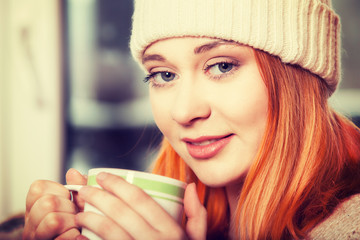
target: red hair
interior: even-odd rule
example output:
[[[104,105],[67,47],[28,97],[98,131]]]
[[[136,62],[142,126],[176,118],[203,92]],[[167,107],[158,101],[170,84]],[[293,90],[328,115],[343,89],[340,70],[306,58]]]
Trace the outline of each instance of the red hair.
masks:
[[[340,201],[353,194],[360,192],[360,131],[351,121],[333,111],[328,105],[327,100],[329,96],[326,83],[322,79],[299,67],[282,63],[280,59],[263,52],[255,50],[255,55],[259,69],[268,90],[269,101],[267,127],[257,155],[247,175],[240,195],[236,212],[235,225],[238,237],[244,239],[274,239],[303,238],[315,225],[328,216]],[[224,188],[211,188],[204,185],[187,166],[164,138],[153,172],[188,182],[196,182],[200,199],[208,210],[208,235],[213,237],[219,234],[226,237],[229,230],[229,212],[227,200]]]

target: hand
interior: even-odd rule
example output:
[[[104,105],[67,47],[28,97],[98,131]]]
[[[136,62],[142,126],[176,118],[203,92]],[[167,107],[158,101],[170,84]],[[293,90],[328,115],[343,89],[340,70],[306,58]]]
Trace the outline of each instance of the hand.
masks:
[[[187,231],[187,235],[182,228],[160,205],[141,189],[133,185],[126,182],[123,178],[107,173],[102,173],[97,175],[97,182],[105,191],[92,187],[83,187],[79,192],[81,198],[101,211],[104,216],[89,212],[83,212],[76,215],[76,222],[79,226],[84,227],[92,231],[100,237],[104,239],[188,239],[205,239],[206,235],[206,210],[200,203],[197,196],[194,184],[189,184],[186,190],[184,203],[185,207],[185,212],[188,216]]]
[[[186,231],[189,238],[193,240],[205,240],[207,231],[207,212],[205,208],[201,203],[198,197],[195,183],[192,183],[187,186],[185,193],[184,200],[184,207],[185,213],[187,217]]]
[[[73,239],[80,235],[80,233],[75,222],[75,214],[77,213],[78,209],[82,207],[80,202],[75,199],[75,202],[79,202],[81,206],[77,207],[70,199],[70,192],[62,185],[55,182],[43,180],[40,180],[33,183],[31,186],[27,196],[26,202],[25,225],[23,235],[23,239]],[[78,172],[72,169],[68,171],[67,176],[66,177],[69,184],[86,184],[86,179]]]

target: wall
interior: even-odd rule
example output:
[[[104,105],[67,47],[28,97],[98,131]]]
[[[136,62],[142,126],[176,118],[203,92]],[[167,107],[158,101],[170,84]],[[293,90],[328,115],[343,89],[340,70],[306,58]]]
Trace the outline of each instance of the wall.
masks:
[[[6,70],[5,62],[6,64],[5,57],[5,40],[4,36],[7,23],[6,21],[7,17],[7,6],[6,1],[0,1],[0,220],[3,215],[4,211],[4,206],[6,205],[5,190],[5,177],[4,173],[5,163],[4,159],[6,158],[5,149],[4,150],[5,135],[4,131],[5,131],[4,121],[5,111],[5,101],[6,95],[5,97],[6,92],[5,83],[4,79],[6,79],[6,73],[5,68]]]
[[[35,179],[46,179],[59,181],[62,146],[61,83],[61,62],[60,45],[59,2],[54,0],[0,0],[0,7],[0,127],[0,221],[8,216],[24,211],[26,195],[30,185]]]

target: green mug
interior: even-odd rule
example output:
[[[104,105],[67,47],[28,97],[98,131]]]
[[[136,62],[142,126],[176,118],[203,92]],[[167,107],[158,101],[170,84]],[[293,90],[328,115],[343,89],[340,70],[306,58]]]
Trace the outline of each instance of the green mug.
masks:
[[[100,187],[96,181],[97,174],[104,172],[110,173],[124,178],[128,182],[141,188],[161,206],[179,223],[181,223],[183,214],[183,201],[186,183],[180,181],[175,179],[145,172],[124,169],[110,168],[95,168],[88,171],[88,180],[87,185],[90,186]],[[91,240],[96,240],[101,239],[96,234],[85,228],[82,229],[82,234]],[[91,211],[99,214],[103,214],[99,210],[89,204],[85,203],[84,211]],[[83,186],[73,185],[66,185],[67,188],[72,191],[79,191],[77,190]]]

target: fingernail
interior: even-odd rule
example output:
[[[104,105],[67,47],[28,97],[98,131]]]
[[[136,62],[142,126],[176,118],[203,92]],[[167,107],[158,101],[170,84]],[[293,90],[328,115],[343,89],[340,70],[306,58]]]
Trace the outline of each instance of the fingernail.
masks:
[[[104,172],[102,172],[98,174],[96,178],[97,180],[102,181],[106,179],[108,175],[108,173]]]
[[[187,187],[194,189],[195,189],[195,192],[197,187],[195,182],[193,182],[188,184],[187,183]]]
[[[88,238],[84,237],[86,236],[80,235],[76,237],[76,240],[88,240]]]

